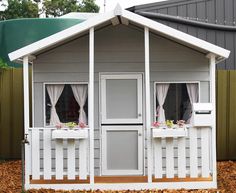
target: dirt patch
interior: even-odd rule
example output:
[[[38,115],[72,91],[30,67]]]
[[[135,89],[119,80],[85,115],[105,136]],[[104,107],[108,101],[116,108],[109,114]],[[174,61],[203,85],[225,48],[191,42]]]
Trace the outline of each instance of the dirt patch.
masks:
[[[21,191],[21,161],[10,161],[8,162],[4,162],[0,163],[0,193],[20,193]],[[218,188],[219,186],[218,192],[221,193],[236,193],[236,162],[228,161],[226,162],[219,162],[217,163],[218,171]],[[138,192],[143,193],[152,193],[150,192],[157,193],[215,193],[218,191],[216,190],[164,190],[160,191],[156,190],[131,191],[130,190],[124,191],[102,191],[98,190],[94,191],[62,191],[48,190],[43,189],[39,190],[29,190],[28,193],[80,193],[84,192],[89,193],[134,193]]]

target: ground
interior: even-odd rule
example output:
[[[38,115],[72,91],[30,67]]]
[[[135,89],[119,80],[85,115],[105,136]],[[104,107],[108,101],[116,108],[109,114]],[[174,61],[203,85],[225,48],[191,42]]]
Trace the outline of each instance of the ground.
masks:
[[[138,192],[145,193],[152,193],[150,192],[159,193],[213,193],[217,193],[215,192],[224,193],[236,193],[236,162],[228,161],[226,162],[218,162],[217,167],[218,165],[218,190],[167,190],[158,191],[156,190],[146,190],[140,191]],[[7,162],[1,162],[0,165],[0,193],[20,193],[21,191],[21,161],[9,161]],[[31,190],[26,193],[71,193],[84,192],[82,191],[65,191],[45,190]],[[135,191],[113,191],[115,193],[135,193]],[[93,193],[112,193],[112,191],[104,191],[96,190],[97,191],[93,191]],[[91,191],[87,191],[86,193],[91,193]]]

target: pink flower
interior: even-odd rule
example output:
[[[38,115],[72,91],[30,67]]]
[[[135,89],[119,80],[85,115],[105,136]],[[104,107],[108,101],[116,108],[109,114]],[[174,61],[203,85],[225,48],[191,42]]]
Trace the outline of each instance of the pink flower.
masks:
[[[82,122],[81,122],[80,121],[78,125],[79,127],[80,128],[84,128],[88,126],[84,123]]]
[[[160,123],[156,121],[157,122],[153,122],[152,125],[154,127],[159,127],[160,125]]]
[[[58,129],[61,129],[64,125],[60,123],[58,124],[57,124],[54,126]]]
[[[177,120],[177,124],[179,127],[183,127],[185,124],[185,120]]]

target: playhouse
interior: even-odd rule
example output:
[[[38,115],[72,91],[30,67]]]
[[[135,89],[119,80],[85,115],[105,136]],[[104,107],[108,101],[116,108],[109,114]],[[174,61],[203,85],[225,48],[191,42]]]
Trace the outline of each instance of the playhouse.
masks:
[[[215,75],[215,64],[229,57],[229,51],[172,28],[123,9],[118,5],[113,11],[96,15],[76,25],[17,50],[8,54],[11,60],[19,63],[23,62],[24,82],[24,113],[25,133],[29,142],[25,147],[25,188],[84,189],[129,189],[198,188],[217,188],[216,174]],[[32,102],[32,127],[30,126],[29,91],[29,73],[28,68],[32,64]]]

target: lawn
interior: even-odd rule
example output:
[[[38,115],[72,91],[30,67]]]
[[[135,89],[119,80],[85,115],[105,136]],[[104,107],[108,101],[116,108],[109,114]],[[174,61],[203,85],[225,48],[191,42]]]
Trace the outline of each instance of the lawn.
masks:
[[[153,192],[158,193],[210,193],[216,193],[217,191],[220,193],[236,193],[236,162],[228,161],[226,162],[218,162],[217,166],[218,168],[218,190],[167,190],[158,191],[156,190],[146,190],[140,191],[138,192],[145,193],[149,193]],[[0,193],[20,193],[21,191],[21,161],[10,161],[6,162],[0,162]],[[53,192],[60,193],[60,192],[67,193],[71,193],[82,192],[84,191],[66,191],[44,190],[29,190],[28,193],[55,193]],[[97,193],[112,193],[112,191],[104,191],[97,190],[95,191],[85,191],[88,193],[92,192]],[[128,190],[129,191],[113,191],[114,192],[129,193],[134,192],[136,191],[132,191]]]

